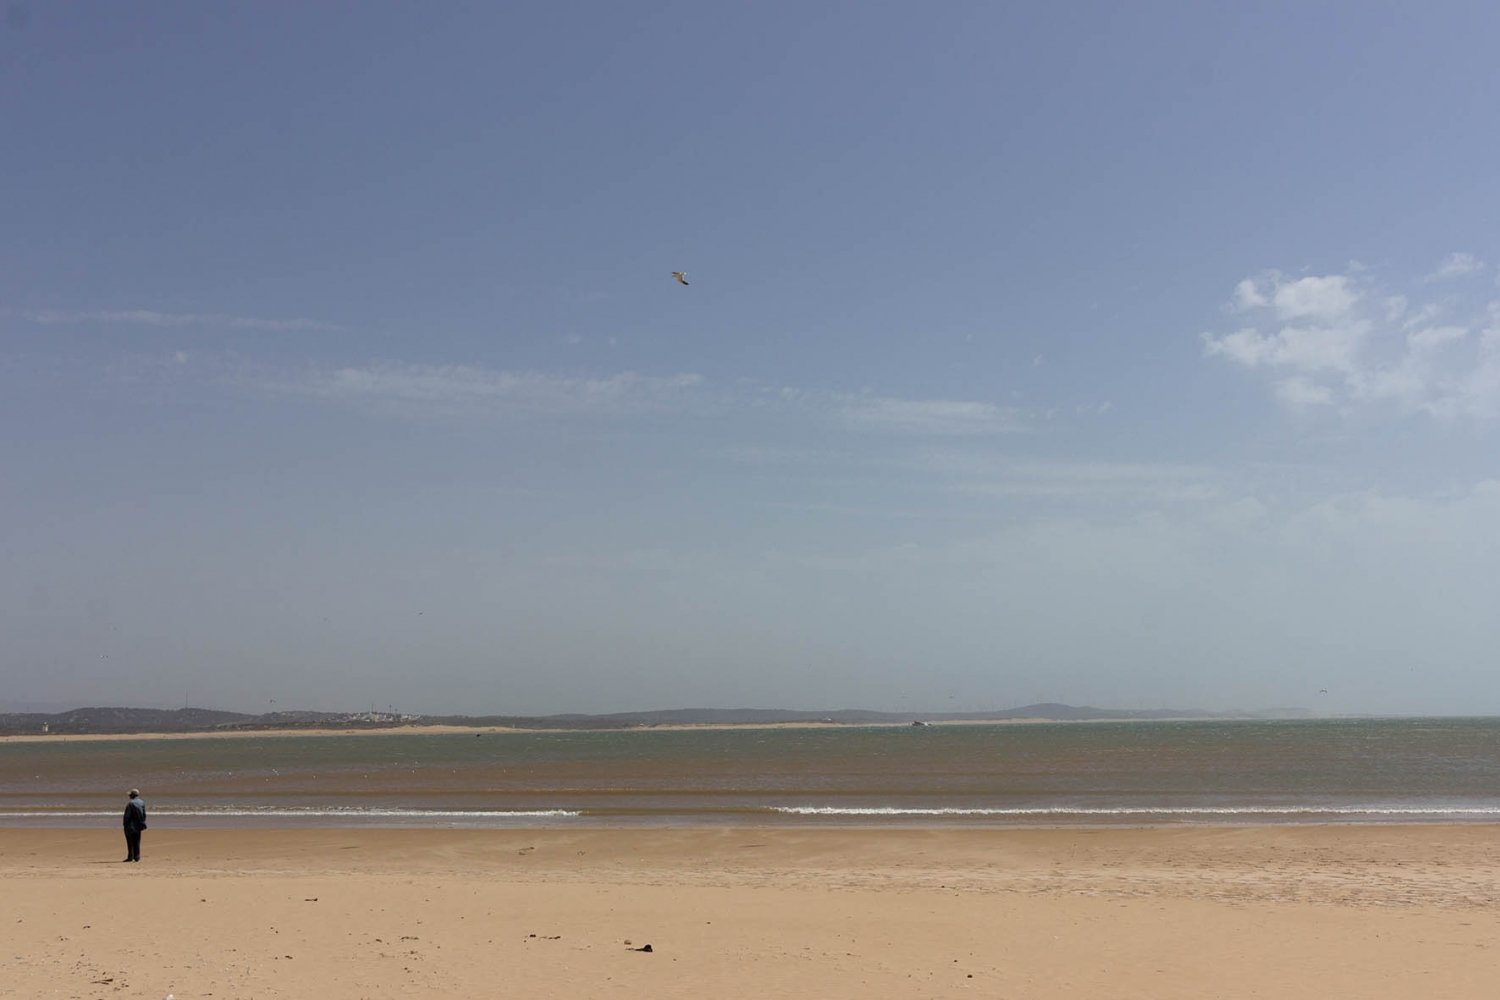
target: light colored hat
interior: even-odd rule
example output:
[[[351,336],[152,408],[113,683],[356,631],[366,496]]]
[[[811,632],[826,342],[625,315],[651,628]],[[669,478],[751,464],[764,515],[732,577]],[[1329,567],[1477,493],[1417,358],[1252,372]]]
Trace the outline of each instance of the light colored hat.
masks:
[[[138,789],[131,789],[128,794],[131,798],[138,797],[140,793]]]

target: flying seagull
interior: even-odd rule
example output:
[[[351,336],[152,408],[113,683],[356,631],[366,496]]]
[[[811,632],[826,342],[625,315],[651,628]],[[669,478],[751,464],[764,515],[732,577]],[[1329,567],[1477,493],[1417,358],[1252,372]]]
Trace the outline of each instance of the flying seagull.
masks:
[[[690,285],[685,276],[685,272],[675,271],[671,273],[677,282],[685,286]]]

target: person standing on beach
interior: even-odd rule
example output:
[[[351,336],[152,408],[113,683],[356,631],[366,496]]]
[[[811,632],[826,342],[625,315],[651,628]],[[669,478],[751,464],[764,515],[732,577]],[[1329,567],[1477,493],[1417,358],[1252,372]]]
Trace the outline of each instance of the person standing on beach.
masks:
[[[128,794],[128,801],[123,814],[123,826],[127,847],[127,856],[123,862],[139,862],[141,832],[147,828],[146,806],[137,789],[131,789]]]

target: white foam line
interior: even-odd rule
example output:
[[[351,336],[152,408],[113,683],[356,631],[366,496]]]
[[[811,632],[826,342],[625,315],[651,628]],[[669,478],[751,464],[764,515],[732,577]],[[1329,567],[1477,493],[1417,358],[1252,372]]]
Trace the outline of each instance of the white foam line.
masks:
[[[775,806],[770,808],[773,812],[798,815],[901,816],[1040,816],[1197,815],[1313,815],[1325,814],[1346,815],[1500,815],[1500,807],[1459,807],[1449,808],[1399,807],[1148,807],[1092,808],[1085,807],[950,808]]]
[[[170,811],[156,810],[150,815],[154,818],[197,817],[368,817],[389,818],[394,817],[418,819],[435,818],[534,818],[577,817],[582,813],[568,810],[466,811],[448,810],[417,810],[338,808],[283,809],[268,808],[264,809],[180,810]],[[93,818],[114,813],[55,811],[12,812],[0,810],[0,819],[13,818]]]

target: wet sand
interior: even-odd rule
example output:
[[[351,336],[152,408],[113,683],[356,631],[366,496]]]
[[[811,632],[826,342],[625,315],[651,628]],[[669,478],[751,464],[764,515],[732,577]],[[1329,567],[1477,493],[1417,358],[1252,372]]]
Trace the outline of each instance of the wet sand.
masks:
[[[118,831],[0,829],[7,993],[14,996],[195,998],[556,997],[1074,997],[1481,998],[1500,985],[1500,839],[1494,826],[1400,826],[1006,830],[654,829],[602,830],[148,830],[140,865],[123,864]]]
[[[475,727],[451,725],[407,726],[378,726],[354,728],[287,728],[214,730],[178,732],[102,733],[33,733],[0,735],[0,743],[36,743],[91,742],[130,740],[189,740],[347,736],[412,735],[452,735],[502,733],[571,732],[563,729],[549,730],[488,726]]]

